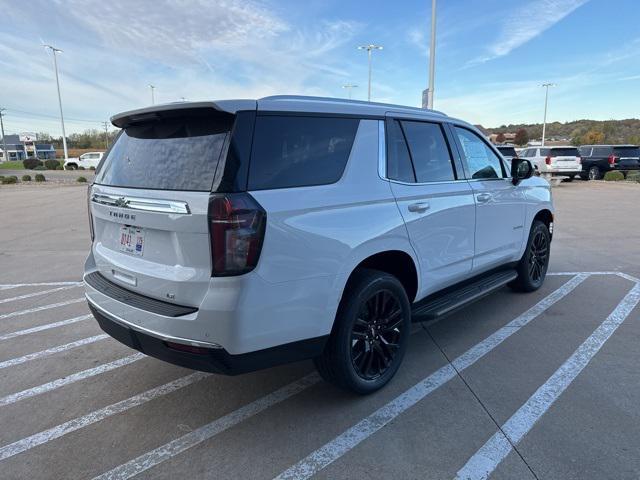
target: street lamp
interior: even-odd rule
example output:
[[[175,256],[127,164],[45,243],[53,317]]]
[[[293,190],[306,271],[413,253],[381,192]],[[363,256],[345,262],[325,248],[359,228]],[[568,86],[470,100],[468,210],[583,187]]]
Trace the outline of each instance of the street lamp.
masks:
[[[371,85],[372,63],[372,50],[382,50],[384,47],[372,44],[362,46],[358,46],[358,49],[362,50],[366,50],[368,54],[368,101],[371,101]]]
[[[149,86],[151,93],[151,104],[154,105],[155,103],[155,98],[154,94],[155,86],[151,84],[147,85]]]
[[[547,114],[548,95],[549,87],[552,87],[557,85],[553,83],[545,83],[541,85],[541,86],[545,88],[545,101],[544,112],[543,127],[541,145],[543,148],[545,144],[546,122]]]
[[[64,156],[65,160],[69,159],[68,158],[68,153],[66,139],[66,135],[65,131],[63,113],[61,97],[59,81],[57,61],[57,53],[61,52],[63,51],[45,43],[44,47],[50,49],[53,55],[54,66],[58,97],[61,123],[63,144]]]
[[[351,99],[352,99],[352,89],[358,87],[358,85],[354,84],[346,84],[341,87],[348,90],[348,98]]]
[[[434,86],[435,68],[435,54],[436,32],[436,0],[432,0],[431,23],[431,36],[430,43],[429,66],[429,83],[427,93],[427,109],[433,109]]]

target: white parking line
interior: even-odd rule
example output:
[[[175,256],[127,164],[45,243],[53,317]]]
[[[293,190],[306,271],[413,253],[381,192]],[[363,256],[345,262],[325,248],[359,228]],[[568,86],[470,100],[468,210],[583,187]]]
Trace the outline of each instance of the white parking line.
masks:
[[[16,301],[37,296],[43,295],[75,288],[78,286],[76,285],[71,285],[67,286],[64,286],[47,290],[44,290],[21,295],[14,297],[0,300],[0,304],[7,303],[12,301]]]
[[[456,376],[456,372],[452,365],[446,365],[424,379],[364,419],[280,474],[276,479],[307,479],[339,458],[405,411]],[[574,277],[528,310],[451,362],[461,371],[473,364],[550,307],[570,293],[587,278],[588,274],[581,274]]]
[[[321,377],[316,373],[312,373],[246,405],[193,431],[94,478],[94,480],[119,479],[128,479],[185,451],[190,448],[199,444],[259,413],[301,392],[307,388],[319,382]]]
[[[99,341],[110,337],[106,333],[86,338],[44,350],[0,362],[0,369],[2,369],[25,363],[32,360],[44,358],[60,352]]]
[[[561,366],[504,424],[501,431],[496,432],[468,461],[458,472],[456,478],[462,480],[472,480],[487,479],[496,468],[512,450],[512,446],[520,442],[536,423],[548,410],[591,360],[637,305],[640,301],[640,284],[635,285],[606,319],[575,351]]]
[[[0,448],[0,461],[6,459],[75,431],[142,404],[197,382],[211,375],[204,372],[197,372],[178,379],[95,411],[17,441]]]
[[[90,314],[80,316],[60,321],[38,326],[27,329],[22,330],[0,335],[0,341],[1,341],[46,330],[75,323],[94,317]]]
[[[22,287],[29,287],[52,286],[59,286],[63,285],[78,286],[82,285],[82,282],[43,282],[39,283],[30,283],[8,284],[0,284],[0,291],[5,290]]]
[[[54,380],[50,382],[15,393],[0,398],[0,407],[14,403],[29,398],[46,393],[70,384],[119,368],[123,366],[131,364],[146,357],[143,353],[137,353],[132,355],[76,373]]]
[[[29,309],[8,313],[0,315],[0,320],[13,317],[20,316],[41,311],[73,304],[82,302],[86,301],[84,297],[80,298],[74,299],[62,302],[36,307]]]

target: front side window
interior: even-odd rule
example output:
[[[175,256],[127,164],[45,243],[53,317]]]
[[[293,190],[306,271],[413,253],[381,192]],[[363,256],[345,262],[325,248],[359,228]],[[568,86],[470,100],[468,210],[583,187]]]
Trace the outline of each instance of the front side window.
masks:
[[[436,123],[413,121],[401,121],[402,126],[409,148],[417,182],[421,183],[430,182],[451,181],[455,179],[450,153],[441,126]]]
[[[339,180],[342,175],[349,157],[359,124],[359,119],[319,117],[267,115],[257,117],[256,121],[249,173],[249,190],[258,190],[330,184]]]
[[[495,179],[503,177],[503,173],[501,160],[485,142],[477,135],[469,130],[456,126],[455,130],[463,150],[470,173],[471,179]]]

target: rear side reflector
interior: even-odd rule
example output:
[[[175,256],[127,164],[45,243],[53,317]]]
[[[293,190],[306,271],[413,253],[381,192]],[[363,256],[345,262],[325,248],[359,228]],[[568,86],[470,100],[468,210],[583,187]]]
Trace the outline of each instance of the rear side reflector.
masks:
[[[206,348],[189,345],[171,342],[165,342],[168,348],[179,351],[189,353],[201,355],[205,355],[209,353],[209,349]]]
[[[266,212],[249,193],[229,193],[227,194],[212,194],[209,201],[208,214],[211,247],[212,269],[212,276],[226,276],[239,275],[253,270],[257,264],[263,243],[266,225]]]

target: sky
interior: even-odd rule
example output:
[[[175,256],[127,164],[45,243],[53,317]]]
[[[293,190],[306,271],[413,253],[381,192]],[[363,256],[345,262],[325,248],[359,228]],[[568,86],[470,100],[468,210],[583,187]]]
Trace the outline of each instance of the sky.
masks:
[[[431,0],[297,0],[0,0],[0,107],[5,108],[5,133],[42,132],[61,135],[52,55],[41,44],[48,43],[64,51],[57,56],[67,134],[98,127],[117,112],[151,104],[150,84],[155,85],[156,103],[237,98],[256,98],[276,94],[347,97],[346,84],[355,84],[353,99],[367,99],[367,55],[356,46],[372,43],[385,47],[373,53],[372,101],[418,106],[427,83],[431,10]],[[640,117],[640,0],[438,0],[434,108],[472,123],[494,128],[506,124],[542,122],[545,81],[558,84],[549,91],[548,120],[561,122],[585,118],[602,120]]]

